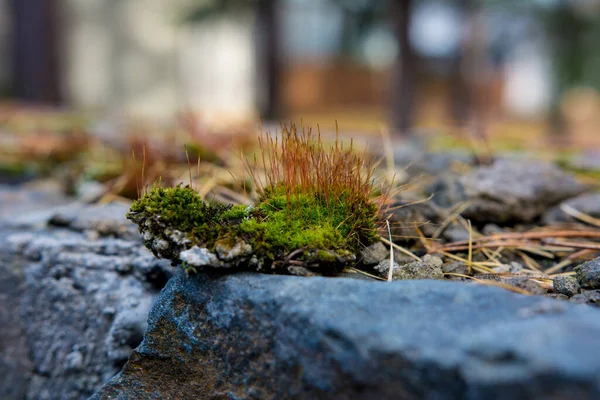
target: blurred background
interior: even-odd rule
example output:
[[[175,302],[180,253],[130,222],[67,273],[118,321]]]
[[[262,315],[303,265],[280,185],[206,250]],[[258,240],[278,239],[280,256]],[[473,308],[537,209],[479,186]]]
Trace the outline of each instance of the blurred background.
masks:
[[[392,137],[401,138],[425,131],[543,141],[560,145],[598,146],[600,139],[600,0],[148,0],[0,0],[0,104],[13,110],[16,105],[54,107],[84,112],[118,120],[136,118],[152,121],[167,121],[182,110],[195,112],[210,127],[234,122],[292,120],[333,125],[335,119],[346,132],[371,133],[388,126]]]

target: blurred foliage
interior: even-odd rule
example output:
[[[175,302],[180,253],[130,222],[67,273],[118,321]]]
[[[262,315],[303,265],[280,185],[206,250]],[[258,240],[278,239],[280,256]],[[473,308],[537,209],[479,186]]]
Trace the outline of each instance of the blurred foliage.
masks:
[[[587,13],[583,10],[575,8],[569,3],[563,2],[554,7],[544,9],[539,12],[540,19],[550,40],[553,54],[553,66],[555,71],[556,87],[557,94],[560,94],[569,87],[577,85],[583,85],[600,89],[600,54],[596,51],[600,38],[600,13]]]
[[[484,7],[491,11],[500,10],[531,16],[543,29],[552,47],[556,79],[559,93],[570,85],[583,84],[600,88],[600,54],[594,49],[600,38],[600,0],[557,0],[553,1],[525,0],[454,0],[453,4],[465,10]],[[389,7],[392,0],[329,0],[330,3],[338,7],[343,14],[343,29],[340,45],[340,54],[351,55],[355,50],[356,45],[375,27],[389,21]],[[184,21],[191,23],[202,22],[215,17],[250,11],[262,3],[283,3],[283,0],[201,0],[185,14]],[[394,0],[411,2],[415,4],[426,0]],[[531,32],[524,32],[525,36]]]

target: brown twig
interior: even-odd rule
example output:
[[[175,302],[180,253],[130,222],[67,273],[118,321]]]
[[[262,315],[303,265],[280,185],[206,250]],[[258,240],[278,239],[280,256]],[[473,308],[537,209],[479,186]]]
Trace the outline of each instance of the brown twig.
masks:
[[[582,242],[578,241],[568,240],[555,239],[551,238],[552,239],[547,239],[542,242],[550,244],[554,246],[583,249],[590,250],[600,250],[600,243],[594,242]]]

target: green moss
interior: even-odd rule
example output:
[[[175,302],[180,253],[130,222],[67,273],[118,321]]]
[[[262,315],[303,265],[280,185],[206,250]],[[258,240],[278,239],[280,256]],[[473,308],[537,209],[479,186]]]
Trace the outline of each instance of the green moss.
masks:
[[[341,197],[331,201],[327,201],[322,198],[302,194],[290,195],[283,195],[274,194],[265,198],[257,205],[258,212],[254,214],[259,223],[252,228],[264,230],[265,239],[274,246],[283,248],[290,251],[300,248],[310,247],[337,250],[345,249],[356,251],[360,249],[361,245],[367,245],[373,243],[377,236],[375,225],[376,207],[370,203],[365,205],[353,204]]]
[[[233,221],[239,213],[237,208],[230,206],[204,202],[190,187],[177,186],[173,188],[163,188],[157,187],[153,188],[145,195],[132,204],[128,217],[140,225],[141,229],[157,230],[162,229],[174,230],[182,232],[193,242],[205,246],[212,246],[227,227],[224,222]],[[157,235],[161,232],[150,232]]]
[[[235,205],[221,214],[220,218],[229,221],[242,220],[248,217],[248,207],[244,205]]]
[[[207,147],[197,142],[187,143],[187,149],[189,152],[189,156],[193,159],[200,159],[205,162],[208,162],[216,164],[222,164],[223,162],[221,158],[213,151]]]
[[[329,262],[334,262],[336,259],[335,255],[330,252],[323,250],[318,250],[316,254],[316,257],[320,260],[326,261]]]
[[[592,181],[600,179],[600,169],[592,169],[582,168],[574,165],[570,158],[566,156],[562,156],[564,157],[557,159],[557,164],[563,169],[569,172],[576,174],[578,177],[587,178]]]
[[[217,242],[242,240],[251,245],[255,256],[266,266],[286,257],[297,249],[317,249],[316,259],[334,263],[337,254],[356,253],[364,246],[374,243],[377,239],[377,230],[375,226],[377,207],[370,202],[362,203],[352,202],[343,193],[327,200],[322,196],[299,194],[283,194],[275,188],[267,190],[259,203],[253,207],[241,205],[229,206],[205,202],[191,188],[178,186],[174,188],[154,188],[133,204],[127,217],[138,223],[141,231],[148,230],[155,236],[160,236],[162,231],[182,231],[193,245],[214,250]]]
[[[314,136],[309,129],[298,130],[294,125],[283,129],[280,139],[268,135],[260,140],[262,171],[257,170],[257,163],[245,162],[254,187],[260,197],[254,206],[225,206],[202,201],[190,187],[155,188],[133,204],[129,217],[139,225],[148,246],[158,256],[175,261],[180,257],[199,265],[216,264],[227,267],[256,268],[279,272],[307,273],[306,269],[316,268],[320,274],[337,271],[354,260],[358,251],[378,240],[376,221],[379,209],[371,200],[375,192],[372,162],[353,152],[352,147],[346,149],[337,139],[331,147],[324,145],[319,134]],[[264,173],[265,179],[258,179]]]
[[[16,162],[12,163],[0,163],[0,180],[6,182],[10,182],[14,183],[21,182],[38,177],[41,173],[41,169],[40,166],[32,162],[31,163],[21,162]]]
[[[22,176],[27,174],[28,170],[27,166],[23,163],[14,163],[10,164],[9,163],[5,164],[0,164],[0,175],[11,177],[15,177]]]

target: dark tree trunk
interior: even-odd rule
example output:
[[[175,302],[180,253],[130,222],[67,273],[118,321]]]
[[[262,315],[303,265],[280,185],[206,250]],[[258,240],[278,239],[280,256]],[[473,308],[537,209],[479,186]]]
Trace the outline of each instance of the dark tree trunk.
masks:
[[[260,76],[259,82],[264,86],[257,89],[261,117],[267,119],[276,119],[281,117],[281,104],[280,93],[281,75],[279,29],[278,23],[277,6],[278,2],[275,0],[261,0],[258,4],[257,15],[258,37],[259,44],[258,55],[258,68]]]
[[[565,144],[567,133],[568,135],[567,129],[566,122],[559,105],[557,104],[552,105],[548,116],[548,120],[550,141],[557,144]]]
[[[59,72],[58,20],[58,0],[11,0],[11,7],[13,18],[12,48],[13,54],[13,93],[19,99],[30,102],[49,104],[59,104],[61,100]]]
[[[559,145],[566,143],[570,140],[570,135],[567,122],[561,110],[560,104],[563,94],[572,86],[586,84],[586,73],[585,68],[589,50],[586,46],[586,37],[589,33],[589,26],[587,21],[566,4],[547,12],[544,20],[551,42],[553,57],[552,64],[555,76],[555,85],[551,108],[548,116],[550,141]]]
[[[466,61],[468,57],[468,35],[463,32],[461,36],[461,41],[458,49],[451,59],[448,100],[448,109],[452,123],[460,127],[464,127],[469,120],[471,108],[471,89],[469,84],[468,69],[466,65]],[[458,0],[457,5],[461,20],[461,26],[464,27],[468,22],[470,15],[470,11],[472,0]]]
[[[395,64],[392,71],[391,84],[391,122],[393,130],[395,136],[406,136],[410,135],[413,125],[416,111],[415,106],[415,98],[417,86],[417,57],[411,43],[409,30],[412,13],[413,0],[393,0],[391,3],[390,15],[393,22],[396,36],[400,51],[399,58]]]

